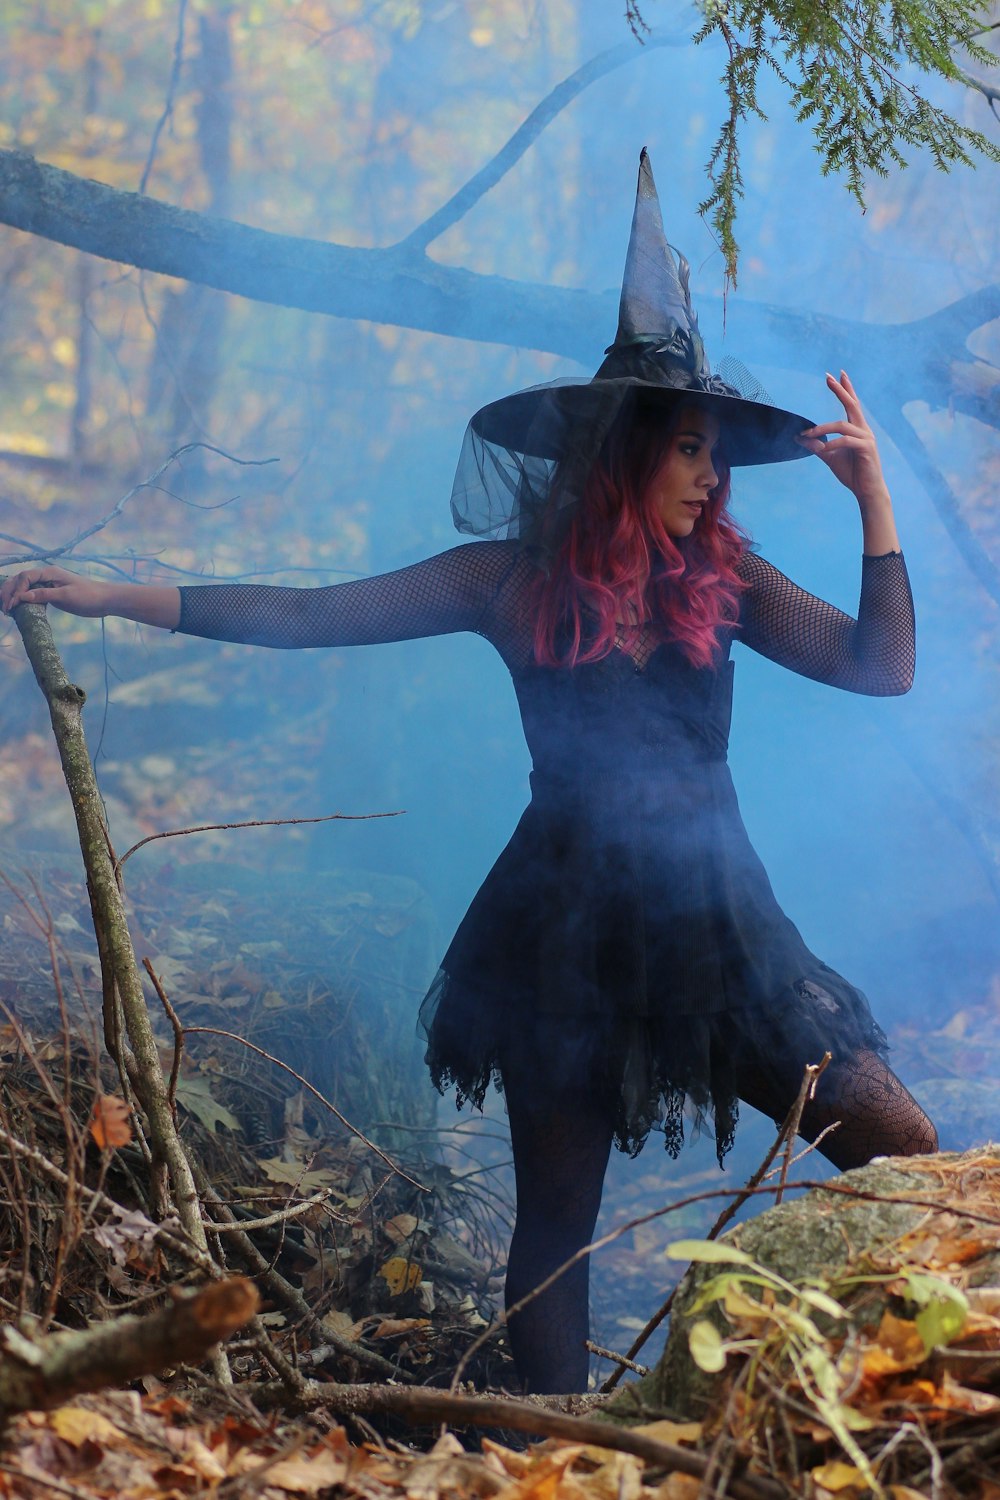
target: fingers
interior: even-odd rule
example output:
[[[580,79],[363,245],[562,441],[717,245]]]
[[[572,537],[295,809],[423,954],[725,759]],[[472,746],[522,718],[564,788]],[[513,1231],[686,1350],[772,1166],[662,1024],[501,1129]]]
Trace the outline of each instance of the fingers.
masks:
[[[57,587],[62,580],[54,577],[45,569],[37,571],[31,570],[21,572],[4,580],[0,588],[0,605],[5,613],[9,614],[22,603],[46,603],[51,595],[52,588]]]
[[[841,370],[839,379],[828,372],[826,378],[829,389],[837,396],[851,420],[866,425],[860,401],[849,377],[846,371]]]

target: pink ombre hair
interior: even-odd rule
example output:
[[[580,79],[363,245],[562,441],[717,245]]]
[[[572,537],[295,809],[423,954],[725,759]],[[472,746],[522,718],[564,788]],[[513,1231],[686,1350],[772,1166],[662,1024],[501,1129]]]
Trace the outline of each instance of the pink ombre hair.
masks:
[[[738,597],[744,586],[734,569],[749,540],[726,511],[730,488],[729,466],[716,459],[719,480],[689,537],[674,540],[667,532],[650,495],[650,484],[683,408],[697,403],[683,400],[665,427],[663,413],[641,408],[629,420],[620,419],[611,430],[592,469],[566,535],[547,574],[538,578],[533,654],[538,665],[568,667],[603,659],[620,642],[628,650],[636,645],[644,628],[650,625],[667,640],[675,641],[695,667],[710,667],[717,654],[717,630],[738,620]]]

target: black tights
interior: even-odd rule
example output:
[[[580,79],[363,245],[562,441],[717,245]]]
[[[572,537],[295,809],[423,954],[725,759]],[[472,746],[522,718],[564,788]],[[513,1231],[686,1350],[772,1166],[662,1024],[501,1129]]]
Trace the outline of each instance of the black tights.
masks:
[[[508,1261],[505,1305],[512,1306],[593,1238],[613,1135],[611,1110],[582,1091],[543,1100],[510,1074],[504,1080],[513,1149],[517,1197],[516,1221]],[[835,1119],[841,1122],[818,1148],[840,1171],[862,1165],[876,1155],[918,1155],[938,1149],[934,1127],[901,1082],[876,1055],[865,1052],[849,1063],[828,1069],[821,1078],[816,1098],[804,1111],[800,1133],[810,1141]],[[585,1345],[589,1328],[589,1256],[583,1259],[510,1321],[509,1334],[518,1375],[526,1391],[567,1392],[586,1390],[589,1360]],[[740,1081],[740,1096],[754,1107],[778,1120],[785,1118],[801,1079],[788,1079],[786,1087],[761,1077],[748,1077]]]

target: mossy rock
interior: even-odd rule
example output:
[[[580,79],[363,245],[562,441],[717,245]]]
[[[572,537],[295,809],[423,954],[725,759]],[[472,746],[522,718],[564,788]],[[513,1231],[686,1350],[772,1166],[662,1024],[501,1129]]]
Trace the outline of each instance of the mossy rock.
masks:
[[[886,1250],[927,1221],[930,1198],[955,1215],[959,1231],[978,1241],[983,1227],[972,1220],[961,1221],[961,1204],[967,1200],[969,1174],[977,1184],[988,1182],[994,1201],[1000,1188],[1000,1146],[988,1146],[960,1155],[944,1154],[931,1158],[882,1158],[831,1180],[830,1184],[771,1208],[720,1237],[788,1281],[799,1284],[808,1278],[833,1279],[846,1268],[884,1259]],[[701,1419],[718,1399],[727,1373],[708,1374],[693,1363],[688,1342],[692,1306],[704,1284],[726,1267],[696,1262],[689,1267],[676,1291],[667,1343],[660,1361],[649,1375],[623,1388],[601,1414],[626,1424],[665,1414],[681,1419]],[[977,1257],[968,1267],[968,1285],[1000,1286],[1000,1246]],[[881,1287],[872,1286],[852,1312],[858,1326],[877,1326],[888,1297]],[[709,1307],[697,1316],[710,1318],[725,1336],[731,1332],[720,1310]]]

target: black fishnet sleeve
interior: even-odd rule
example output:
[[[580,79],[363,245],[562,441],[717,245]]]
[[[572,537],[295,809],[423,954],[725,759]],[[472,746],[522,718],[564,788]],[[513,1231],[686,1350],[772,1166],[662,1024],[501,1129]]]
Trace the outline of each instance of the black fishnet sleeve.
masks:
[[[861,593],[857,620],[798,587],[767,561],[752,553],[745,553],[737,568],[748,586],[741,599],[740,638],[752,649],[803,676],[854,692],[876,696],[905,694],[912,684],[915,659],[914,613],[909,581],[902,553],[863,557]]]
[[[488,627],[493,601],[511,568],[512,552],[506,543],[479,542],[463,545],[395,572],[321,588],[295,588],[236,584],[181,587],[181,611],[177,631],[208,638],[286,649],[374,644]]]

